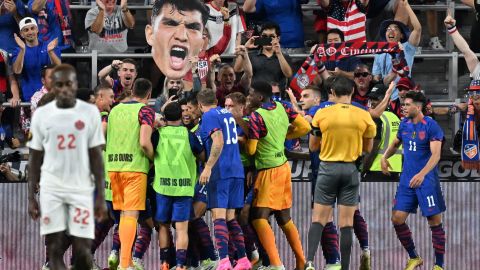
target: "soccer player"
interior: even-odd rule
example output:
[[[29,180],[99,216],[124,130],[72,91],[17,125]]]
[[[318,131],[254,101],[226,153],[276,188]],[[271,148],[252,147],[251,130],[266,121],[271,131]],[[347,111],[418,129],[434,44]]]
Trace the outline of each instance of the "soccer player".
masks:
[[[425,96],[420,92],[411,91],[406,95],[405,104],[406,118],[401,122],[396,138],[389,146],[381,160],[382,173],[389,174],[390,165],[388,158],[395,154],[401,144],[404,151],[404,160],[400,180],[395,197],[391,220],[400,241],[410,257],[404,270],[412,270],[423,264],[422,258],[417,254],[411,231],[405,222],[410,213],[416,213],[417,207],[421,209],[422,215],[426,217],[432,233],[432,241],[435,254],[435,265],[432,270],[443,270],[446,237],[442,224],[442,214],[446,209],[438,175],[438,163],[440,159],[442,141],[445,135],[439,125],[431,117],[424,117],[422,109],[426,102]]]
[[[121,247],[119,269],[125,269],[133,265],[131,251],[135,239],[139,210],[145,210],[147,183],[147,174],[149,170],[149,160],[153,160],[153,147],[151,143],[151,137],[155,116],[155,112],[146,105],[151,95],[152,86],[149,80],[143,79],[137,79],[133,87],[132,100],[118,105],[112,109],[109,115],[107,131],[107,141],[106,148],[107,160],[106,164],[111,182],[114,209],[122,211],[119,224],[119,231]]]
[[[257,233],[261,243],[268,255],[271,269],[284,269],[277,250],[274,233],[268,222],[269,217],[272,212],[275,216],[277,223],[285,234],[290,245],[294,252],[296,259],[296,269],[303,269],[305,260],[297,228],[291,219],[290,210],[292,202],[291,181],[291,170],[284,152],[284,145],[285,139],[292,139],[300,137],[308,133],[310,126],[306,120],[298,114],[287,104],[273,101],[272,87],[268,82],[261,81],[253,83],[247,98],[250,106],[258,109],[251,113],[248,125],[239,115],[235,118],[242,128],[249,136],[246,146],[246,153],[255,157],[255,166],[258,171],[255,181],[254,188],[255,197],[252,204],[253,210],[253,219],[252,223]]]
[[[207,184],[207,193],[208,207],[211,211],[214,222],[214,234],[220,261],[217,269],[223,270],[232,268],[231,263],[228,257],[228,244],[229,240],[233,242],[239,259],[234,269],[237,270],[246,270],[251,268],[251,264],[246,256],[244,237],[240,226],[235,218],[235,209],[239,209],[243,207],[244,184],[244,172],[240,157],[235,119],[229,111],[223,108],[217,106],[217,101],[214,90],[206,89],[198,93],[197,98],[200,108],[203,114],[200,123],[200,129],[199,133],[208,157],[201,174],[199,180],[201,184]]]
[[[41,234],[46,236],[47,247],[49,251],[50,269],[66,269],[63,259],[63,255],[70,243],[67,234],[71,237],[75,254],[74,265],[76,269],[92,269],[92,258],[90,249],[94,235],[94,216],[101,221],[106,215],[106,210],[103,185],[104,177],[102,150],[105,140],[103,136],[99,112],[94,106],[76,99],[77,82],[75,69],[69,65],[58,65],[52,73],[52,89],[55,94],[55,101],[37,109],[32,121],[29,164],[30,171],[29,178],[29,214],[35,220],[41,217]],[[40,193],[39,204],[35,197],[35,191],[40,181]],[[95,185],[92,181],[92,173],[95,179]],[[95,201],[94,196],[94,188],[96,192]]]
[[[369,113],[351,104],[351,98],[354,88],[353,82],[343,77],[337,77],[332,86],[332,100],[335,104],[320,110],[316,113],[312,121],[312,135],[309,139],[309,147],[311,151],[320,151],[320,163],[314,198],[314,207],[312,217],[312,223],[308,235],[308,241],[307,270],[315,269],[313,263],[314,258],[325,227],[331,217],[332,206],[337,202],[339,215],[338,220],[341,233],[340,237],[341,269],[343,269],[349,269],[352,240],[354,214],[358,204],[360,175],[355,162],[363,152],[369,152],[376,132],[376,127]],[[340,269],[338,266],[330,269]]]
[[[152,143],[155,149],[155,156],[154,160],[155,168],[155,176],[153,187],[156,192],[156,201],[157,207],[155,218],[160,224],[159,242],[160,248],[168,248],[170,241],[170,226],[173,221],[175,223],[176,237],[176,270],[186,269],[187,250],[188,242],[188,224],[197,175],[195,155],[204,157],[204,151],[202,146],[195,135],[189,132],[187,128],[181,125],[182,111],[180,106],[176,101],[166,106],[164,112],[167,125],[152,136]]]
[[[121,60],[113,60],[111,64],[105,67],[98,72],[98,76],[101,83],[107,85],[113,89],[114,93],[116,99],[120,99],[122,95],[123,96],[130,96],[135,80],[137,76],[137,64],[135,60],[128,58]],[[118,79],[115,80],[109,76],[113,70],[117,70]]]

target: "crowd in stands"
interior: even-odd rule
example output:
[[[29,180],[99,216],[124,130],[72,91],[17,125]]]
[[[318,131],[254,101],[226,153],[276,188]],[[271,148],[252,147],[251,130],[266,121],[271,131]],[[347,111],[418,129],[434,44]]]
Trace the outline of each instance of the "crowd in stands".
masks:
[[[81,22],[78,17],[74,22],[69,0],[0,0],[0,91],[12,108],[6,108],[2,116],[2,124],[23,140],[29,129],[29,119],[40,97],[49,91],[48,69],[65,61],[75,64],[71,59],[62,59],[62,53],[72,53],[82,45],[73,30],[81,24],[88,34],[88,49],[106,53],[122,53],[128,50],[127,35],[129,31],[142,31],[136,23],[141,13],[130,10],[128,0],[97,0]],[[155,107],[158,113],[174,96],[207,87],[216,91],[219,104],[223,106],[227,95],[234,92],[248,93],[250,83],[260,78],[279,86],[281,98],[289,99],[286,89],[298,66],[292,60],[289,54],[305,54],[310,50],[306,45],[304,15],[301,4],[308,4],[308,0],[286,0],[282,1],[246,0],[241,2],[220,0],[211,0],[206,3],[210,14],[203,36],[205,45],[199,55],[188,60],[194,64],[191,72],[176,84],[167,78],[159,83],[160,89]],[[357,56],[324,63],[327,72],[314,81],[320,86],[328,76],[344,76],[355,81],[357,88],[353,99],[368,106],[368,94],[377,81],[387,86],[392,80],[398,84],[393,92],[389,108],[400,116],[401,110],[402,88],[419,90],[414,81],[414,58],[421,40],[423,28],[410,4],[433,4],[431,0],[361,0],[317,0],[316,4],[321,8],[314,9],[315,19],[313,28],[319,37],[314,43],[335,43],[347,41],[367,41],[370,20],[382,14],[391,14],[391,19],[383,22],[379,27],[378,38],[369,41],[401,42],[406,62],[409,68],[409,76],[400,76],[389,53],[376,55],[372,66],[365,65]],[[149,76],[139,73],[139,65],[134,59],[114,60],[102,59],[99,63],[98,80],[113,88],[117,102],[129,97],[135,78]],[[430,49],[443,51],[444,47],[440,40],[439,18],[438,11],[431,10],[426,12]],[[476,20],[472,24],[470,47],[473,51],[480,52],[480,36],[479,5],[472,0],[461,0],[476,12]],[[22,102],[31,103],[31,108],[13,109]],[[152,76],[161,77],[160,73],[152,71]],[[227,56],[235,55],[233,61]]]

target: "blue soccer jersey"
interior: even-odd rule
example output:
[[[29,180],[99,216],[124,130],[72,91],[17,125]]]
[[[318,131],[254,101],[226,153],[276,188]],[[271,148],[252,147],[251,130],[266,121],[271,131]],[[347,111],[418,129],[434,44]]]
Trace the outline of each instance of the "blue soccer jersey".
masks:
[[[405,118],[401,123],[396,137],[403,143],[404,157],[403,167],[400,179],[400,185],[408,186],[412,177],[418,173],[424,168],[431,156],[430,141],[443,141],[444,134],[440,126],[431,117],[424,117],[419,123],[414,124],[411,119]],[[427,180],[434,181],[438,181],[438,166],[437,166],[429,172],[425,177],[425,181],[421,185],[428,184]]]
[[[206,152],[207,160],[210,155],[212,144],[211,135],[216,131],[222,131],[224,143],[222,152],[216,164],[212,169],[210,180],[223,180],[231,178],[244,178],[244,172],[240,156],[240,153],[238,143],[238,136],[236,123],[231,113],[225,108],[218,107],[212,109],[205,113],[204,113],[200,122],[200,128],[199,133]]]

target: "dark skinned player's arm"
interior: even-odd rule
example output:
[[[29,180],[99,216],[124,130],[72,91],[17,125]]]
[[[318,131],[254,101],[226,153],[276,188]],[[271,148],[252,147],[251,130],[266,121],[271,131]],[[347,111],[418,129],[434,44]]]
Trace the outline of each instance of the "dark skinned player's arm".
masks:
[[[38,185],[40,180],[41,168],[41,167],[43,163],[44,155],[44,151],[40,151],[36,150],[30,148],[29,158],[28,167],[29,165],[28,180],[28,198],[30,199],[34,199],[35,195],[38,191]]]

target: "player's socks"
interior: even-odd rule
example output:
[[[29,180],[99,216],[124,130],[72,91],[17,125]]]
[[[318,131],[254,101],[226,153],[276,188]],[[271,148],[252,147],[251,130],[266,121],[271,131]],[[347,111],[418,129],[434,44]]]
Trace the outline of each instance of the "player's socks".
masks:
[[[160,259],[161,263],[167,262],[168,264],[169,258],[170,253],[169,248],[161,248],[160,251]]]
[[[296,269],[300,269],[298,270],[304,269],[305,263],[305,258],[300,238],[297,228],[291,219],[287,222],[287,223],[281,226],[280,226],[286,237],[289,244],[295,255],[296,261]]]
[[[152,230],[148,225],[144,224],[140,224],[140,230],[138,234],[136,239],[135,246],[134,257],[137,258],[142,259],[148,248],[151,241]]]
[[[435,265],[442,267],[443,267],[444,262],[445,246],[446,239],[445,232],[443,228],[442,224],[435,226],[431,226],[430,228],[432,232],[432,240],[433,246],[435,253]]]
[[[339,242],[338,238],[338,234],[336,226],[333,222],[328,222],[325,226],[323,230],[321,241],[321,245],[324,256],[327,264],[336,264],[340,259]]]
[[[266,219],[256,219],[251,222],[257,232],[260,241],[268,255],[270,262],[270,266],[281,266],[282,264],[275,242],[275,236],[273,231],[270,225]]]
[[[96,250],[102,243],[108,234],[111,228],[114,224],[114,220],[108,219],[107,221],[95,224],[95,237],[92,242],[91,253],[94,254]]]
[[[229,233],[230,241],[233,243],[236,250],[236,255],[238,256],[238,260],[246,256],[246,251],[245,244],[244,235],[240,226],[237,221],[237,220],[233,219],[229,221],[228,220],[227,225]]]
[[[229,234],[227,226],[226,221],[225,219],[215,219],[214,222],[214,231],[216,246],[218,251],[219,257],[219,259],[223,259],[228,257],[228,248]]]
[[[261,262],[262,260],[262,265],[268,267],[270,265],[270,261],[268,255],[263,247],[264,246],[260,243],[257,243],[258,251],[260,256]]]
[[[170,266],[176,265],[176,251],[175,247],[172,242],[170,246],[168,249],[168,262]],[[173,239],[172,237],[171,239]]]
[[[352,246],[353,238],[353,227],[342,227],[344,228],[340,228],[340,239],[341,265],[341,269],[351,269],[349,268],[350,262],[350,258]]]
[[[406,223],[404,223],[400,225],[394,225],[394,226],[397,236],[401,243],[408,253],[410,258],[414,258],[418,257],[418,255],[416,251],[414,242],[412,237],[412,233]]]
[[[200,243],[202,247],[202,249],[200,249],[200,255],[201,255],[200,259],[203,260],[209,259],[214,261],[218,259],[215,253],[215,248],[211,237],[210,230],[208,226],[203,219],[204,218],[199,218],[192,221],[192,225],[193,225],[200,241]]]
[[[119,224],[115,225],[113,233],[112,250],[119,251],[121,246],[119,234]]]
[[[182,267],[186,265],[187,254],[187,250],[185,249],[179,249],[177,250],[176,251],[176,263],[177,267]]]
[[[357,209],[354,214],[354,221],[353,226],[354,232],[359,242],[361,249],[368,249],[369,244],[368,241],[368,229],[367,224],[365,220],[358,209]]]
[[[127,269],[131,264],[132,256],[131,252],[135,240],[137,225],[137,220],[135,217],[127,216],[123,216],[120,218],[119,231],[120,240],[122,248],[120,252],[120,266]]]
[[[191,222],[189,222],[188,231],[188,237],[187,260],[187,264],[191,266],[193,266],[193,263],[195,263],[194,265],[198,265],[197,264],[200,259],[200,252],[201,246],[200,248],[198,236],[193,226],[192,226]]]
[[[254,231],[250,224],[245,224],[247,225],[242,225],[241,228],[244,235],[244,240],[246,252],[250,260],[251,258],[252,252],[256,249],[255,244],[255,240],[256,236]]]
[[[234,264],[234,261],[238,259],[238,257],[236,251],[237,251],[233,242],[229,234],[228,251],[228,257],[231,259],[231,263]]]
[[[310,227],[308,234],[307,247],[307,261],[314,261],[315,255],[317,251],[320,240],[321,242],[324,227],[318,222],[313,222]]]

